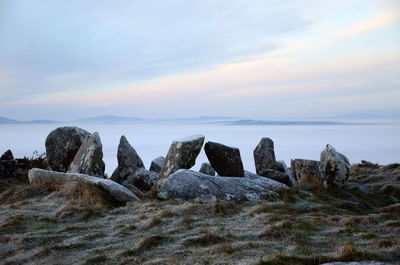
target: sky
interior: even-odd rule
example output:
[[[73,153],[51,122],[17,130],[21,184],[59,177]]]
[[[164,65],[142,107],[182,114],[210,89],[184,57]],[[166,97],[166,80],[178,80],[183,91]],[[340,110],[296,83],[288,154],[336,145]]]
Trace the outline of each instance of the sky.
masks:
[[[400,113],[400,0],[336,0],[328,1],[306,0],[299,1],[277,0],[121,0],[117,1],[87,0],[52,1],[48,0],[0,0],[0,116],[21,120],[42,119],[66,120],[103,115],[131,116],[147,118],[191,117],[212,115],[274,120],[285,119],[302,119],[366,113]]]

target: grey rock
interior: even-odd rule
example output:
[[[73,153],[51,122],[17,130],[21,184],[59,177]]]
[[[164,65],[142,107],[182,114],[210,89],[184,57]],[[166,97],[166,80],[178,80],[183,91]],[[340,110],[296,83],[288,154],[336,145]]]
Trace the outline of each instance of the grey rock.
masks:
[[[276,181],[284,184],[288,186],[292,186],[293,185],[288,175],[285,173],[275,170],[269,169],[265,169],[267,170],[261,170],[260,172],[260,176],[266,177]]]
[[[118,166],[114,171],[110,179],[119,183],[121,183],[126,180],[127,180],[128,176],[133,175],[137,169],[145,167],[141,159],[133,147],[130,145],[125,136],[121,136],[117,154]]]
[[[63,172],[67,171],[77,152],[84,140],[86,136],[91,134],[87,131],[77,127],[69,126],[64,127],[60,127],[52,131],[47,137],[45,142],[46,150],[46,154],[49,165],[53,170]]]
[[[133,185],[140,189],[143,192],[149,191],[156,182],[158,178],[158,174],[155,172],[147,170],[143,168],[138,168],[133,174],[128,176],[126,181],[122,182],[125,184],[125,183]]]
[[[290,179],[291,185],[289,186],[294,186],[296,183],[296,181],[292,171],[289,169],[288,168],[286,164],[283,160],[281,160],[277,161],[277,163],[278,165],[279,163],[284,170],[282,171],[287,174],[289,177],[289,181]]]
[[[207,142],[204,148],[206,155],[212,167],[217,172],[219,176],[244,177],[244,170],[242,161],[239,149],[234,147],[230,147],[225,145],[213,142]]]
[[[157,198],[161,200],[165,200],[169,199],[169,197],[168,192],[164,191],[159,192],[157,194]]]
[[[321,165],[323,174],[322,179],[325,188],[330,188],[335,187],[333,188],[343,187],[347,181],[349,177],[350,173],[350,163],[347,157],[340,153],[335,150],[329,143],[321,153],[320,160]]]
[[[291,160],[291,169],[295,178],[296,182],[301,182],[305,181],[310,177],[318,179],[322,179],[322,171],[321,166],[319,161],[312,160],[298,159],[293,159],[295,160]]]
[[[265,199],[269,198],[272,196],[277,196],[276,191],[287,187],[286,185],[264,177],[256,176],[252,175],[252,177],[224,177],[212,176],[189,170],[184,170],[182,169],[169,176],[167,180],[160,185],[159,193],[163,192],[163,196],[167,198],[186,200],[201,198],[212,195],[219,199],[240,201],[244,200]]]
[[[260,171],[268,169],[276,169],[276,162],[274,148],[274,144],[272,140],[269,138],[265,137],[261,139],[259,143],[256,147],[253,152],[255,165],[257,174],[260,174]]]
[[[196,135],[173,141],[171,145],[167,155],[162,169],[156,184],[156,188],[172,174],[181,169],[190,169],[195,163],[197,157],[200,152],[204,142],[204,135]]]
[[[14,157],[11,151],[12,150],[8,150],[0,157],[0,161],[13,160],[14,160]]]
[[[160,173],[164,164],[165,160],[166,159],[162,156],[160,156],[158,157],[153,160],[152,159],[151,165],[149,169],[151,171],[158,173]]]
[[[78,150],[67,172],[70,173],[78,173],[104,178],[105,164],[103,160],[102,144],[100,138],[99,134],[96,132],[87,136]]]
[[[198,171],[201,173],[213,176],[215,176],[215,171],[211,165],[212,164],[207,163],[203,163],[201,166],[200,170]]]
[[[65,183],[73,181],[83,181],[91,183],[98,186],[107,192],[113,198],[117,201],[124,203],[130,201],[141,201],[138,197],[126,188],[123,186],[111,180],[107,179],[99,178],[83,174],[75,173],[66,173],[58,172],[35,168],[34,168],[29,171],[28,176],[30,184],[43,185],[49,185],[55,183]]]

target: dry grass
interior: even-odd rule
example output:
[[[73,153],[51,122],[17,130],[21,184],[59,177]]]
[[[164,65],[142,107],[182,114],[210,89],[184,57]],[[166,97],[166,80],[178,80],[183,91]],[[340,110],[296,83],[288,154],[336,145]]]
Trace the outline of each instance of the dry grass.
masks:
[[[45,188],[25,185],[15,186],[0,194],[0,263],[9,264],[296,264],[320,264],[324,262],[370,260],[393,262],[400,260],[400,215],[391,196],[400,200],[396,193],[384,194],[388,190],[395,191],[398,184],[399,168],[392,165],[386,172],[380,167],[365,164],[359,167],[360,175],[353,179],[348,188],[337,191],[326,191],[317,183],[311,183],[280,192],[280,197],[270,201],[236,202],[223,201],[207,204],[192,202],[178,203],[174,201],[163,202],[148,198],[140,202],[132,202],[117,208],[103,192],[95,187],[74,183]],[[363,191],[367,185],[370,192]],[[360,204],[367,206],[358,210]]]

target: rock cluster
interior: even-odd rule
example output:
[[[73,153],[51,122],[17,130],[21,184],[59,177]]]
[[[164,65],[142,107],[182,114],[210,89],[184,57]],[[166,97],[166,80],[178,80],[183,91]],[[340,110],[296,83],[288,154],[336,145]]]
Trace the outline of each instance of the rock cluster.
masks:
[[[173,141],[165,158],[161,156],[152,161],[149,170],[145,169],[144,163],[136,151],[129,143],[125,136],[121,136],[117,155],[118,165],[109,180],[104,178],[104,166],[101,140],[97,132],[91,134],[85,130],[75,127],[60,127],[51,132],[46,139],[46,150],[52,171],[34,169],[30,170],[29,179],[31,183],[40,183],[44,185],[50,181],[67,181],[78,179],[94,183],[102,187],[120,201],[137,200],[124,186],[137,192],[155,191],[159,199],[179,199],[183,200],[196,199],[203,201],[213,201],[217,199],[223,199],[239,201],[266,198],[276,195],[276,191],[306,181],[311,177],[322,181],[326,188],[335,188],[342,187],[348,179],[350,164],[348,159],[328,144],[322,152],[320,161],[297,159],[292,160],[290,170],[283,161],[276,161],[273,139],[263,137],[253,151],[256,174],[244,170],[243,164],[239,149],[214,142],[207,142],[203,147],[209,162],[201,164],[200,173],[189,170],[194,164],[203,146],[205,136],[197,135]],[[1,157],[1,164],[14,158],[10,150]]]

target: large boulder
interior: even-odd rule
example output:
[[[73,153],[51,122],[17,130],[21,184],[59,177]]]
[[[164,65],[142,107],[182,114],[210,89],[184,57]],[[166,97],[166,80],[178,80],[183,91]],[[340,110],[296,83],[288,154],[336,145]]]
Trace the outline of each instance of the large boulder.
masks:
[[[12,150],[8,150],[0,157],[0,161],[13,160],[14,160],[14,157],[11,151]]]
[[[214,169],[213,168],[210,163],[202,163],[202,164],[199,171],[201,173],[213,176],[215,176],[215,172],[216,173]]]
[[[49,185],[55,183],[65,183],[73,181],[83,181],[91,183],[98,186],[110,194],[110,196],[116,200],[116,201],[124,203],[130,201],[140,201],[140,199],[125,187],[111,180],[107,179],[99,178],[83,174],[75,173],[66,173],[51,171],[35,168],[34,168],[29,171],[28,176],[30,184],[43,185]]]
[[[162,156],[160,156],[152,160],[151,165],[149,169],[151,171],[158,173],[160,173],[163,167],[165,160],[166,159]]]
[[[266,170],[261,170],[259,173],[259,175],[264,177],[269,178],[276,181],[284,184],[288,186],[292,186],[293,185],[290,179],[288,174],[276,170],[270,169],[264,169]]]
[[[173,141],[166,157],[165,162],[161,171],[159,177],[157,181],[157,187],[166,179],[172,174],[181,169],[190,169],[195,163],[197,157],[200,152],[204,142],[205,137],[202,135],[196,135]]]
[[[291,169],[293,173],[295,180],[300,184],[304,182],[307,182],[310,178],[319,179],[319,181],[322,177],[322,171],[321,166],[319,161],[312,160],[298,159],[293,159],[295,160],[291,160]]]
[[[77,152],[81,145],[85,139],[90,133],[83,129],[77,127],[69,126],[64,127],[60,127],[52,131],[47,137],[45,142],[46,150],[46,154],[49,165],[53,170],[63,172],[67,171]]]
[[[276,161],[274,149],[274,144],[272,140],[269,138],[265,137],[261,139],[259,143],[256,147],[253,152],[255,165],[256,169],[256,173],[259,174],[262,170],[273,169],[273,170],[277,169],[276,165]]]
[[[215,170],[219,176],[244,177],[244,170],[242,161],[239,149],[234,147],[230,147],[225,145],[213,142],[207,142],[204,148],[206,155],[211,165]]]
[[[210,195],[220,199],[240,201],[245,200],[266,199],[272,196],[277,196],[276,191],[280,189],[287,188],[287,186],[270,179],[251,174],[251,177],[226,177],[212,176],[189,170],[178,170],[177,172],[169,176],[167,180],[160,185],[159,192],[157,195],[159,199],[170,199],[189,200],[197,198],[204,198]]]
[[[67,172],[72,173],[80,173],[98,177],[104,178],[105,164],[103,161],[102,145],[99,134],[96,132],[87,136],[80,147],[71,164]]]
[[[147,170],[143,168],[138,168],[133,174],[128,176],[127,180],[123,181],[122,184],[125,185],[129,184],[134,186],[136,187],[143,192],[149,191],[157,181],[159,175],[155,172]]]
[[[335,150],[329,143],[321,153],[320,160],[321,165],[323,174],[322,180],[325,188],[340,187],[344,186],[348,179],[350,174],[350,163],[347,157],[340,153]]]
[[[121,183],[129,177],[129,176],[134,174],[136,170],[140,168],[145,168],[142,160],[137,153],[134,148],[130,145],[125,136],[121,136],[117,155],[118,165],[116,169],[113,173],[111,177],[112,180]]]

